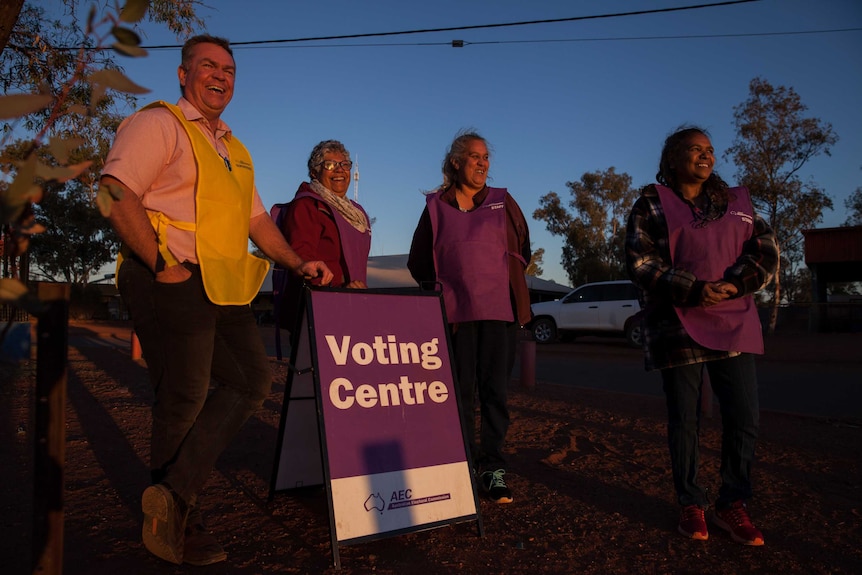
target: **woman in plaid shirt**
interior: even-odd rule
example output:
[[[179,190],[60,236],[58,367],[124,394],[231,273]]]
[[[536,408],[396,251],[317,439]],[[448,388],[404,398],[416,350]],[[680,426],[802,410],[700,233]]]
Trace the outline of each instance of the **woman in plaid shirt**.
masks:
[[[675,491],[682,510],[678,530],[686,537],[705,541],[709,536],[704,513],[710,504],[706,493],[697,483],[700,398],[704,365],[720,403],[723,427],[719,493],[715,503],[714,523],[728,532],[735,541],[748,545],[763,545],[763,534],[750,522],[745,503],[751,496],[750,472],[758,431],[759,411],[753,354],[763,354],[762,330],[752,295],[767,283],[776,269],[778,251],[772,229],[754,212],[747,188],[730,188],[713,170],[716,153],[705,130],[687,126],[667,137],[662,151],[656,185],[648,185],[634,205],[628,220],[626,242],[627,268],[641,295],[646,370],[660,369],[668,412],[668,437]]]

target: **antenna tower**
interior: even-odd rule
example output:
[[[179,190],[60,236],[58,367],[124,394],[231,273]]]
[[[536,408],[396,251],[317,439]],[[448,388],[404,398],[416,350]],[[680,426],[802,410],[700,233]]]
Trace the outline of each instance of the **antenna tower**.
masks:
[[[358,153],[354,165],[353,181],[354,185],[354,201],[358,203],[358,185],[359,179],[358,158]]]

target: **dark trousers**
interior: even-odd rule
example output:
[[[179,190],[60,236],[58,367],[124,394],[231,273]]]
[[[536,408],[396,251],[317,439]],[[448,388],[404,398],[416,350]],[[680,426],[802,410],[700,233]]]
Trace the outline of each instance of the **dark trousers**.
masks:
[[[506,469],[503,447],[509,424],[509,414],[507,406],[507,390],[510,367],[509,355],[511,334],[517,327],[513,324],[502,321],[488,320],[458,323],[452,337],[454,361],[461,403],[461,417],[474,465],[480,470]],[[481,422],[479,433],[479,445],[476,446],[475,401],[478,392]]]
[[[715,504],[718,509],[725,508],[735,501],[749,499],[752,495],[750,476],[759,426],[759,408],[754,357],[750,354],[742,354],[736,357],[661,370],[668,414],[668,440],[674,484],[679,504],[684,506],[694,504],[707,507],[709,503],[707,495],[697,482],[699,459],[700,400],[702,389],[702,371],[704,367],[708,370],[711,386],[719,401],[722,423],[721,461],[720,468],[721,486]]]
[[[262,403],[271,389],[272,371],[250,306],[218,306],[207,300],[198,266],[187,265],[193,276],[184,282],[171,284],[155,282],[153,274],[135,259],[124,261],[119,272],[118,286],[132,317],[136,333],[139,337],[154,391],[152,414],[151,462],[154,482],[165,482],[188,503],[193,504],[211,473],[217,459],[246,421]]]

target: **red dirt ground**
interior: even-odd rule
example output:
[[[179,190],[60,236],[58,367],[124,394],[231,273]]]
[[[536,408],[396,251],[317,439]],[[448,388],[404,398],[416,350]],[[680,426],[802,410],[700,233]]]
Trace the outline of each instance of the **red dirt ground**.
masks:
[[[222,457],[201,499],[212,531],[222,541],[229,555],[227,562],[206,567],[173,566],[148,554],[140,542],[140,493],[146,488],[150,390],[143,363],[130,360],[128,350],[110,344],[110,339],[128,341],[128,325],[94,327],[79,323],[72,330],[90,331],[107,343],[70,348],[66,419],[65,574],[204,573],[250,575],[277,573],[405,574],[568,573],[611,574],[654,573],[862,574],[862,478],[859,455],[862,444],[862,418],[825,419],[764,412],[754,480],[757,496],[750,508],[767,541],[763,548],[744,548],[713,527],[709,542],[688,541],[675,533],[677,515],[666,453],[664,410],[662,399],[548,385],[529,391],[512,384],[510,404],[513,419],[508,441],[511,470],[507,477],[516,497],[514,504],[501,506],[482,501],[480,512],[486,535],[478,538],[475,521],[341,548],[342,569],[332,568],[326,496],[321,489],[297,496],[279,494],[267,501],[285,380],[285,363],[272,360],[275,385],[268,400]],[[2,573],[30,573],[34,359],[17,367],[0,364],[0,454],[4,471],[0,478]],[[717,491],[717,453],[720,447],[720,421],[707,419],[702,434],[701,477]]]

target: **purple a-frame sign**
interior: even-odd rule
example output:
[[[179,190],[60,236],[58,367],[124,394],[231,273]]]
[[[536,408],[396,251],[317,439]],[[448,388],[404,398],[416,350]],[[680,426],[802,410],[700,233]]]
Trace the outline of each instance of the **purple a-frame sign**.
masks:
[[[306,291],[304,320],[291,356],[292,369],[287,383],[271,492],[323,483],[328,497],[334,561],[339,567],[338,546],[467,521],[477,521],[480,536],[482,531],[475,485],[460,419],[458,401],[442,301],[438,293],[310,289]]]

